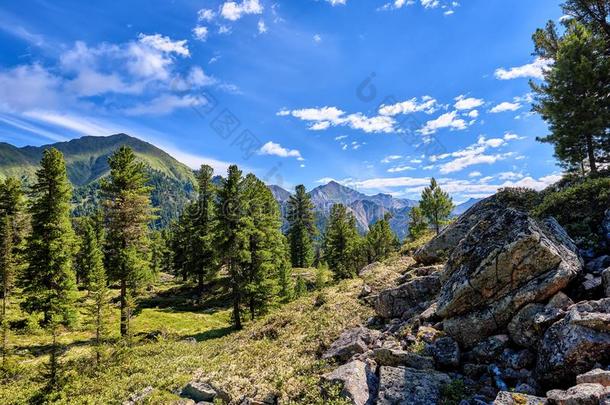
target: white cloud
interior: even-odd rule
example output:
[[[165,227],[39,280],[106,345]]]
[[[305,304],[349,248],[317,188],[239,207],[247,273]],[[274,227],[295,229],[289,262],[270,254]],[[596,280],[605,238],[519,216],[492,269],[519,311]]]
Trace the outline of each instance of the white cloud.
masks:
[[[148,102],[140,104],[125,110],[125,113],[129,115],[166,115],[180,108],[201,106],[206,104],[206,99],[200,97],[189,95],[179,96],[171,94],[165,94],[155,98]]]
[[[243,15],[256,14],[261,14],[263,10],[263,6],[260,4],[259,0],[243,0],[240,4],[233,1],[229,1],[224,3],[221,7],[220,15],[226,19],[233,21],[239,20]]]
[[[208,32],[208,28],[204,26],[197,25],[193,30],[193,34],[196,39],[203,42],[207,40]]]
[[[404,165],[406,166],[401,166],[393,167],[388,169],[387,172],[392,173],[397,173],[410,170],[415,170],[415,168],[410,166],[408,166]]]
[[[339,140],[345,139],[349,136],[345,135],[340,135],[342,136],[338,136],[334,138],[337,141],[341,141]]]
[[[315,34],[313,37],[314,42],[319,43],[322,41],[322,37],[318,34]]]
[[[474,97],[466,98],[463,94],[455,98],[456,103],[454,104],[454,108],[458,110],[472,110],[479,107],[484,104],[484,99],[472,98]]]
[[[285,158],[288,157],[294,157],[300,161],[304,160],[301,155],[300,151],[295,149],[291,150],[283,147],[280,144],[269,141],[261,147],[258,154],[265,155],[269,155],[281,157]]]
[[[522,106],[520,103],[516,102],[503,102],[493,107],[490,111],[492,113],[498,113],[511,111],[515,111],[521,108]]]
[[[3,110],[12,111],[18,111],[27,110],[33,108],[53,108],[58,106],[65,101],[59,93],[61,86],[61,80],[50,73],[39,64],[18,66],[9,70],[4,70],[0,71],[0,106]]]
[[[462,119],[457,117],[457,111],[452,111],[442,115],[436,119],[428,121],[423,128],[418,131],[424,135],[430,135],[436,133],[439,129],[448,128],[452,130],[463,130],[467,128],[468,124]]]
[[[347,1],[348,0],[325,0],[333,6],[341,5],[345,5]]]
[[[543,79],[543,72],[554,62],[549,59],[537,58],[534,62],[525,65],[509,68],[511,69],[499,68],[494,72],[496,78],[502,80],[508,80],[520,78],[528,78]]]
[[[422,111],[428,114],[433,114],[436,110],[437,101],[431,97],[425,95],[419,103],[416,98],[390,105],[381,105],[379,109],[379,115],[394,116],[401,114],[408,114]]]
[[[468,174],[468,176],[472,178],[478,177],[482,176],[482,173],[478,171],[474,171]]]
[[[215,16],[215,12],[213,10],[209,9],[202,9],[198,11],[198,21],[205,21],[209,22],[213,20]]]
[[[512,156],[512,152],[504,153],[498,153],[490,154],[486,153],[488,149],[494,149],[506,145],[506,140],[499,138],[495,138],[487,139],[481,135],[476,143],[469,146],[462,150],[444,154],[431,156],[430,160],[434,162],[451,158],[453,159],[444,163],[440,164],[439,169],[441,173],[446,174],[460,171],[470,166],[482,164],[492,164]]]
[[[468,117],[471,118],[475,119],[476,118],[480,115],[479,114],[478,110],[473,110],[468,113]]]
[[[421,5],[425,8],[435,8],[439,6],[440,4],[439,0],[419,0],[421,1]]]
[[[521,140],[526,138],[518,135],[513,133],[507,132],[503,137],[503,139],[507,141],[514,140]]]
[[[384,157],[381,161],[381,163],[389,163],[396,160],[403,158],[403,156],[401,155],[391,155]]]
[[[506,172],[502,172],[498,174],[498,178],[501,180],[517,180],[523,178],[524,176],[523,174],[514,172],[512,171],[508,171]]]
[[[297,110],[281,110],[276,114],[279,116],[286,116],[291,115],[304,121],[310,122],[309,130],[323,130],[327,129],[331,126],[347,126],[353,129],[361,130],[367,133],[390,133],[396,131],[394,127],[396,122],[393,118],[385,116],[380,116],[368,117],[361,113],[354,113],[346,115],[346,113],[338,108],[325,106],[320,108],[309,108]]]
[[[268,29],[264,21],[262,19],[260,21],[259,19],[257,26],[259,35],[260,34],[267,33]]]
[[[168,54],[175,53],[181,56],[187,57],[191,55],[187,46],[187,40],[183,40],[173,41],[169,37],[159,34],[147,35],[140,33],[138,37],[140,43],[144,44],[152,48]]]

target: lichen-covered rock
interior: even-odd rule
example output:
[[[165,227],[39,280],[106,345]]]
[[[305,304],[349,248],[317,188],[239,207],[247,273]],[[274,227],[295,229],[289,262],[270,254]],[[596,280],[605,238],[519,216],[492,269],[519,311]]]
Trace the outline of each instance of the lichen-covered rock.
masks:
[[[591,370],[596,364],[610,361],[610,299],[606,298],[598,301],[584,301],[572,306],[564,318],[553,325],[548,329],[538,347],[538,355],[536,367],[536,374],[539,381],[548,386],[566,385],[574,382],[577,375]]]
[[[395,288],[389,289],[381,292],[377,298],[375,305],[375,309],[378,315],[384,318],[401,318],[406,319],[418,314],[427,308],[438,293],[440,289],[440,280],[438,275],[431,275],[414,279]]]
[[[531,368],[535,361],[535,357],[533,353],[526,349],[517,351],[509,348],[505,348],[500,358],[500,360],[503,366],[509,368],[516,370]]]
[[[431,346],[431,350],[436,364],[439,368],[454,368],[459,366],[460,362],[460,348],[456,341],[450,337],[438,338]]]
[[[547,399],[521,393],[517,393],[504,391],[500,391],[497,396],[493,403],[495,405],[547,405],[548,403]]]
[[[403,366],[418,369],[434,369],[434,364],[432,358],[416,354],[408,351],[397,349],[392,349],[383,347],[381,348],[377,348],[373,350],[373,356],[378,365],[394,367]]]
[[[507,328],[512,341],[519,345],[528,348],[535,348],[547,329],[556,321],[560,319],[564,314],[563,310],[535,303],[524,306],[512,319]]]
[[[345,398],[350,400],[353,405],[372,405],[376,394],[378,381],[374,372],[365,362],[358,360],[353,361],[341,366],[329,373],[323,375],[322,380],[331,384],[339,384],[341,387],[340,395]]]
[[[381,366],[379,373],[379,391],[377,405],[395,405],[400,404],[425,405],[436,404],[440,402],[441,396],[441,390],[443,386],[451,382],[451,378],[447,374],[429,370],[417,370],[412,368],[398,367],[391,367]]]
[[[197,402],[206,401],[210,402],[214,400],[218,394],[216,390],[209,384],[205,382],[201,381],[191,381],[184,387],[182,391],[181,396],[192,399]]]
[[[578,375],[576,379],[577,384],[588,383],[595,383],[600,384],[607,387],[610,387],[610,371],[597,368],[586,373]]]
[[[546,393],[550,404],[561,405],[598,405],[601,399],[608,391],[605,387],[600,384],[584,383],[570,388],[566,391],[558,390],[552,390]]]
[[[483,340],[476,345],[468,354],[469,359],[477,363],[488,363],[496,361],[508,345],[509,341],[509,337],[506,335],[495,335]]]
[[[379,338],[381,334],[381,332],[360,326],[355,328],[344,331],[335,342],[333,342],[328,350],[322,355],[323,359],[333,359],[337,361],[342,362],[349,360],[353,355],[366,352],[369,346],[373,345]]]
[[[575,245],[557,222],[551,218],[540,222],[523,212],[508,208],[496,212],[494,216],[479,221],[461,241],[453,251],[443,273],[446,280],[441,289],[438,299],[437,315],[443,317],[444,330],[451,335],[463,346],[471,347],[483,338],[493,335],[504,328],[518,311],[527,304],[546,301],[563,288],[578,274],[582,267]]]

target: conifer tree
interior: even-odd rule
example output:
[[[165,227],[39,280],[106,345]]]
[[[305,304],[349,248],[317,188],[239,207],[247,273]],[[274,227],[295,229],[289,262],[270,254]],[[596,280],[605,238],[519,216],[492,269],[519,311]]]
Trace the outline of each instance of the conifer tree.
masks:
[[[216,225],[216,217],[214,211],[214,201],[216,193],[216,188],[212,181],[213,177],[213,168],[207,165],[202,165],[197,175],[199,192],[195,210],[190,222],[191,234],[188,242],[193,245],[189,252],[192,257],[189,261],[191,265],[193,274],[197,280],[199,292],[202,293],[203,289],[204,279],[211,277],[217,268],[217,257],[214,243],[215,237],[214,232]]]
[[[248,232],[252,225],[249,217],[246,212],[247,208],[244,198],[244,181],[241,170],[235,165],[231,165],[228,169],[227,178],[222,179],[216,203],[216,211],[218,215],[218,220],[216,228],[216,246],[219,257],[220,264],[226,268],[229,273],[233,306],[233,319],[236,329],[242,329],[241,314],[241,307],[243,303],[245,278],[244,269],[244,263],[250,262],[249,237]]]
[[[285,237],[281,232],[281,216],[278,204],[268,187],[253,175],[249,173],[245,180],[245,199],[248,206],[249,223],[251,226],[248,232],[250,256],[249,261],[246,265],[246,277],[245,292],[251,319],[254,319],[257,313],[263,313],[278,294],[279,290],[278,277],[285,260],[284,241]]]
[[[24,300],[21,305],[29,313],[43,313],[43,324],[50,329],[53,339],[50,367],[50,385],[53,386],[57,380],[57,327],[61,324],[70,324],[75,320],[76,314],[74,303],[76,296],[76,285],[75,276],[72,266],[72,258],[74,254],[74,235],[70,220],[70,204],[72,189],[68,179],[63,155],[57,149],[51,148],[44,151],[40,169],[36,173],[36,181],[32,188],[32,202],[30,207],[31,221],[31,234],[28,240],[27,254],[28,264],[22,278]]]
[[[120,329],[121,335],[129,338],[130,330],[130,320],[135,298],[140,288],[151,277],[149,257],[148,224],[153,218],[150,200],[150,187],[146,186],[147,177],[144,164],[137,161],[134,153],[130,147],[122,146],[110,156],[108,161],[110,168],[110,176],[102,182],[103,203],[107,230],[107,235],[105,243],[105,266],[108,270],[110,279],[120,282],[120,298],[121,314]]]
[[[324,237],[324,258],[330,268],[334,273],[336,278],[342,279],[353,277],[362,261],[362,253],[360,250],[362,244],[357,230],[354,216],[348,212],[345,206],[341,204],[336,204],[332,206],[330,216]]]
[[[409,212],[409,223],[408,225],[409,235],[412,240],[416,240],[424,234],[428,228],[428,223],[426,218],[422,210],[419,206],[414,206]]]
[[[99,366],[102,354],[102,345],[107,333],[108,305],[108,292],[106,272],[103,265],[103,254],[101,250],[96,232],[91,223],[85,225],[82,248],[82,258],[83,269],[87,275],[88,287],[92,301],[89,307],[90,322],[94,329],[95,354],[96,364]]]
[[[2,299],[2,303],[0,323],[2,330],[2,366],[6,366],[6,359],[8,348],[8,332],[9,328],[8,315],[9,300],[18,271],[22,263],[22,257],[21,246],[25,229],[23,208],[24,209],[23,195],[21,184],[17,179],[12,178],[8,178],[4,181],[0,181],[0,278]]]
[[[313,259],[313,238],[317,232],[315,224],[315,220],[312,201],[310,197],[303,185],[298,185],[295,189],[295,194],[290,196],[288,203],[287,220],[289,224],[289,228],[287,234],[290,244],[291,259],[293,267],[309,267]]]
[[[435,179],[431,177],[431,184],[423,190],[419,206],[430,224],[434,227],[437,235],[440,233],[441,226],[447,222],[454,206],[451,197],[444,191],[438,185]]]
[[[399,242],[398,238],[391,228],[389,222],[392,214],[386,213],[382,219],[374,223],[370,228],[366,236],[367,249],[368,253],[368,262],[370,263],[383,260],[389,257],[392,253],[397,251],[399,247]]]

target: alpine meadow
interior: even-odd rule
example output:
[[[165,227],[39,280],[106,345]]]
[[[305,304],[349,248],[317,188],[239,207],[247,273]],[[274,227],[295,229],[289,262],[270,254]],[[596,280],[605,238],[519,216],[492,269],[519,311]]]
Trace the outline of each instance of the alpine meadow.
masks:
[[[27,0],[0,4],[0,404],[351,405],[610,405],[610,0],[230,0],[127,0],[123,2]]]

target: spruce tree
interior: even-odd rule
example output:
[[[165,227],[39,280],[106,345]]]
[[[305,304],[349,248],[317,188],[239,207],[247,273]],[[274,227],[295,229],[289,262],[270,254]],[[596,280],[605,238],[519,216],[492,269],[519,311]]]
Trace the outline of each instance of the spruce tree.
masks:
[[[13,178],[9,178],[4,181],[0,181],[0,278],[2,298],[2,303],[0,323],[2,330],[2,366],[6,366],[6,359],[8,348],[8,334],[9,330],[8,315],[9,300],[12,292],[15,280],[18,274],[18,270],[23,262],[21,247],[25,230],[24,215],[24,203],[23,194],[20,182]]]
[[[397,251],[399,247],[399,242],[398,238],[391,228],[389,222],[392,214],[386,213],[382,219],[374,223],[370,228],[366,236],[367,249],[368,255],[368,262],[371,263],[377,261],[381,261],[388,258],[393,253]]]
[[[332,206],[330,216],[324,237],[324,258],[330,268],[334,273],[336,278],[342,279],[353,277],[362,261],[362,253],[360,250],[362,246],[361,239],[357,231],[355,219],[353,215],[349,213],[344,205],[340,204],[336,204]]]
[[[27,242],[28,246],[27,251],[28,265],[25,270],[22,279],[24,299],[21,306],[30,313],[43,313],[43,325],[50,329],[53,339],[50,367],[50,385],[53,386],[57,380],[57,328],[59,324],[70,324],[75,320],[76,314],[74,306],[76,295],[76,282],[72,264],[72,258],[74,254],[74,237],[70,219],[70,204],[72,189],[68,179],[63,155],[57,149],[51,148],[44,151],[40,169],[36,173],[37,179],[31,190],[32,201],[30,206],[31,222],[31,234]]]
[[[245,200],[248,207],[249,225],[248,236],[249,260],[246,266],[246,283],[244,288],[251,319],[254,319],[257,313],[264,313],[270,304],[278,294],[279,290],[278,277],[285,260],[284,241],[284,236],[281,232],[281,216],[278,204],[268,187],[253,175],[249,173],[245,180]]]
[[[244,181],[241,170],[235,165],[228,167],[227,179],[222,179],[216,203],[216,210],[218,217],[215,234],[217,239],[215,243],[219,257],[219,263],[226,268],[229,274],[233,307],[233,319],[236,329],[242,329],[241,314],[241,308],[244,295],[244,286],[246,282],[244,264],[250,261],[249,238],[248,231],[252,226],[250,218],[246,213],[247,206],[244,200]]]
[[[102,182],[103,204],[107,229],[106,239],[104,248],[105,254],[105,266],[108,270],[110,279],[120,282],[120,300],[121,314],[120,329],[121,335],[129,338],[131,314],[138,291],[141,287],[151,276],[149,258],[148,223],[153,219],[150,197],[151,188],[146,185],[147,177],[144,164],[137,161],[134,153],[130,147],[122,146],[111,155],[108,161],[110,168],[110,176]]]
[[[428,229],[428,223],[426,218],[422,210],[419,206],[414,206],[409,212],[409,220],[408,227],[409,235],[412,240],[415,240],[422,236]]]
[[[198,198],[196,204],[196,210],[191,215],[190,227],[191,231],[189,242],[192,246],[188,253],[192,256],[189,261],[192,272],[197,281],[199,292],[202,293],[204,280],[212,276],[217,268],[217,257],[214,243],[215,237],[214,232],[216,225],[216,218],[214,210],[214,201],[216,193],[216,188],[212,181],[213,177],[213,168],[207,165],[202,165],[197,175],[198,187]]]
[[[303,185],[298,185],[295,189],[295,194],[290,196],[288,203],[287,215],[287,219],[289,226],[287,234],[290,244],[291,259],[293,267],[309,267],[313,259],[313,238],[317,232],[315,224],[315,220],[312,201],[310,197]]]
[[[440,233],[441,226],[447,222],[454,206],[451,197],[444,191],[440,187],[434,178],[431,178],[431,184],[423,190],[419,206],[430,224],[434,227],[437,235]]]
[[[82,248],[83,268],[87,276],[88,288],[92,302],[89,307],[89,319],[94,331],[95,353],[96,364],[99,365],[101,361],[103,342],[107,333],[107,322],[109,309],[108,304],[108,292],[106,272],[103,265],[103,254],[100,247],[97,234],[90,222],[85,225]]]

